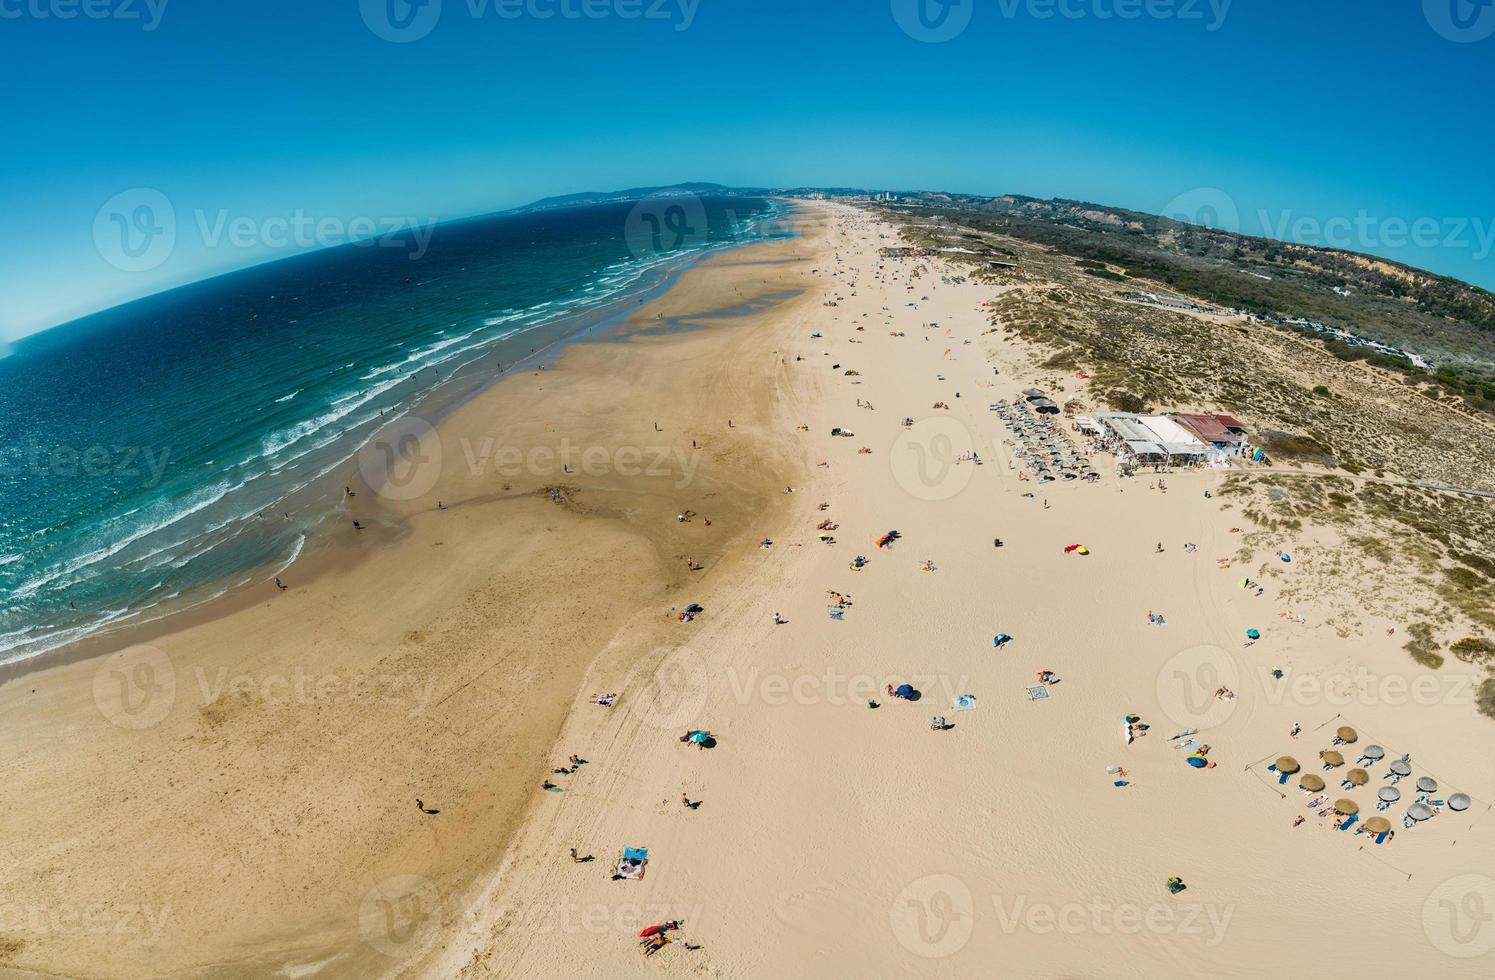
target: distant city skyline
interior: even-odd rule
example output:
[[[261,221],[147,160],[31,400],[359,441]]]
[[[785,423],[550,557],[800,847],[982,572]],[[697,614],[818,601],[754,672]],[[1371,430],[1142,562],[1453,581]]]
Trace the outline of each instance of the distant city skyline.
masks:
[[[351,0],[313,7],[272,0],[242,10],[116,0],[78,9],[54,0],[0,7],[0,46],[22,90],[3,110],[15,151],[0,159],[0,202],[13,225],[0,266],[0,341],[15,339],[125,301],[317,247],[409,230],[419,238],[437,222],[516,207],[546,196],[702,180],[734,186],[835,187],[1067,198],[1199,221],[1251,234],[1365,252],[1495,288],[1495,192],[1482,172],[1495,140],[1471,108],[1495,78],[1495,6],[1445,0],[1372,10],[1340,0],[1290,10],[1208,0],[902,0],[804,5],[765,0],[745,10],[698,0]]]

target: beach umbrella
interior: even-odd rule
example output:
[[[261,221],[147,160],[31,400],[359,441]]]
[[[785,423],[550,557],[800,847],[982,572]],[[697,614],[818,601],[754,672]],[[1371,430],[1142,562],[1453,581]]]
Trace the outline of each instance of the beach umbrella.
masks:
[[[1389,803],[1396,803],[1400,798],[1400,790],[1392,785],[1380,788],[1377,795],[1380,800]]]
[[[1284,756],[1277,759],[1276,764],[1278,771],[1287,774],[1291,774],[1299,771],[1300,766],[1295,758],[1288,756]]]
[[[1368,781],[1369,777],[1367,771],[1361,768],[1354,768],[1348,771],[1345,778],[1351,783],[1356,786],[1365,785]]]
[[[1378,745],[1368,745],[1363,753],[1364,757],[1374,761],[1382,759],[1385,754],[1384,748]]]
[[[1347,726],[1340,726],[1337,731],[1337,735],[1339,739],[1346,743],[1355,743],[1358,739],[1358,734],[1354,728]]]
[[[1325,750],[1320,752],[1320,756],[1323,761],[1332,767],[1336,767],[1344,764],[1344,759],[1341,753],[1331,750]]]
[[[1430,777],[1425,776],[1419,778],[1416,783],[1417,790],[1427,793],[1432,793],[1437,791],[1438,787],[1437,781]]]
[[[1456,793],[1448,798],[1447,804],[1451,810],[1458,811],[1463,811],[1469,808],[1471,801],[1469,795],[1462,793]]]
[[[1340,799],[1335,802],[1334,806],[1335,812],[1345,815],[1352,815],[1358,813],[1359,807],[1353,800],[1345,799]]]
[[[1261,635],[1259,630],[1255,628],[1250,628],[1246,630],[1246,636],[1250,639],[1254,640],[1259,639]]]
[[[1302,777],[1299,787],[1309,792],[1315,792],[1322,791],[1325,787],[1325,781],[1320,777],[1313,774],[1309,774]]]
[[[1412,770],[1409,764],[1402,760],[1397,760],[1390,763],[1389,768],[1390,772],[1396,775],[1405,777],[1410,774]]]
[[[1416,821],[1422,821],[1430,819],[1434,816],[1434,811],[1425,804],[1415,803],[1407,809],[1407,815],[1412,819]]]
[[[1391,829],[1391,823],[1386,817],[1372,817],[1366,820],[1364,826],[1367,831],[1374,834],[1385,833]]]
[[[691,731],[688,736],[689,741],[696,744],[703,744],[708,740],[709,736],[706,731]]]

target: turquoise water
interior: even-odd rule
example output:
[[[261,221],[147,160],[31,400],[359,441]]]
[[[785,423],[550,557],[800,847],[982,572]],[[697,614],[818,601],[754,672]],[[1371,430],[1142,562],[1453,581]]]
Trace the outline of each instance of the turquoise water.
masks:
[[[127,304],[18,342],[0,362],[0,664],[65,644],[106,625],[142,619],[242,584],[253,571],[286,564],[335,519],[332,503],[297,495],[343,462],[376,430],[506,338],[630,299],[703,252],[781,233],[781,206],[754,198],[683,198],[680,202],[614,203],[438,225],[423,256],[414,246],[352,245],[264,265]]]

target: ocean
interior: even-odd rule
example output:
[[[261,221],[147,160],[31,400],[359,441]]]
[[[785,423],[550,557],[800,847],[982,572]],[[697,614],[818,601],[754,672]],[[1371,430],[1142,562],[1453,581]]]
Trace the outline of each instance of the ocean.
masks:
[[[653,289],[706,252],[784,234],[784,205],[764,199],[686,196],[501,215],[438,225],[423,253],[414,237],[353,244],[269,263],[132,302],[16,342],[0,363],[0,665],[31,657],[117,624],[137,622],[214,597],[287,565],[338,520],[336,501],[301,492],[349,459],[373,432],[461,378],[463,368],[526,331],[583,327]]]

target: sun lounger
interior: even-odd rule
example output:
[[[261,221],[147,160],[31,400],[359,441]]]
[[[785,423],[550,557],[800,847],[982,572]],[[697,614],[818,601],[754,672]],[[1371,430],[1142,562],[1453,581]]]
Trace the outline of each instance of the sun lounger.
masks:
[[[1359,814],[1357,813],[1348,816],[1340,826],[1339,829],[1342,831],[1348,830],[1352,825],[1358,821]]]

